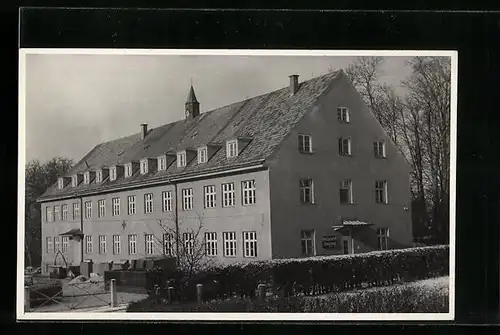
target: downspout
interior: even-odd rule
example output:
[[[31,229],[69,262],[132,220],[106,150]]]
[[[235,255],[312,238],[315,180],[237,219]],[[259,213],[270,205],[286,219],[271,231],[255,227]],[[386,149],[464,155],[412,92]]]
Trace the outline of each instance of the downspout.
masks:
[[[175,220],[176,240],[176,252],[177,266],[178,268],[180,264],[179,247],[180,240],[179,235],[179,228],[178,209],[179,200],[178,197],[178,189],[177,184],[178,183],[174,182],[175,192]]]
[[[81,263],[83,263],[84,259],[84,233],[83,226],[84,228],[83,221],[83,199],[80,195],[79,200],[80,198],[80,229],[82,234],[81,237],[81,243],[80,247],[81,251]]]

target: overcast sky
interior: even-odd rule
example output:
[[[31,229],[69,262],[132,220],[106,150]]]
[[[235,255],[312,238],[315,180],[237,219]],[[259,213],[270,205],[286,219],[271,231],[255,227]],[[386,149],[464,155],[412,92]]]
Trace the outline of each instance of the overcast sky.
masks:
[[[56,156],[71,158],[78,161],[97,144],[139,132],[141,123],[148,123],[150,128],[182,119],[184,115],[184,106],[191,79],[203,112],[288,86],[290,74],[298,74],[300,82],[326,73],[331,69],[346,68],[356,57],[252,56],[245,57],[237,56],[113,55],[52,55],[32,54],[26,56],[26,161],[37,159],[44,162]],[[385,74],[383,80],[390,84],[397,85],[410,74],[410,69],[404,65],[409,57],[387,57],[384,67]]]

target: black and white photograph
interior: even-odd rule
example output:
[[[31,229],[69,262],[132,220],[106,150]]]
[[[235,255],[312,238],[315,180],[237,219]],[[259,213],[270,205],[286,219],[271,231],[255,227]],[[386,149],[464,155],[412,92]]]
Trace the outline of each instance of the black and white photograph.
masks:
[[[20,49],[19,108],[19,195],[17,312],[19,319],[115,320],[122,319],[207,320],[453,320],[455,295],[455,185],[456,163],[457,51],[198,50],[54,49]]]

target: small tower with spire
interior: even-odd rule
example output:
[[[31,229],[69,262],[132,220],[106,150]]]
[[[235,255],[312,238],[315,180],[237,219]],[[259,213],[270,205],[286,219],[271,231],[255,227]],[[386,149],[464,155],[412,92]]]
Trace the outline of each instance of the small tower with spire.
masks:
[[[199,103],[197,100],[192,83],[191,85],[185,106],[185,116],[187,120],[191,120],[198,116],[200,113],[199,107]]]

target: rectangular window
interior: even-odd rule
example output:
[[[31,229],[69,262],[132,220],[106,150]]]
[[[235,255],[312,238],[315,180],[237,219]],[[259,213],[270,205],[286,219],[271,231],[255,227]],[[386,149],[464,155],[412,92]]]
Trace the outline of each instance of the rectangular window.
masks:
[[[313,180],[311,179],[301,179],[299,184],[300,186],[300,198],[301,202],[306,204],[307,203],[313,204],[314,202],[314,191]]]
[[[257,257],[257,236],[255,231],[251,231],[253,232],[243,232],[244,257]]]
[[[85,211],[86,219],[91,219],[92,215],[92,203],[91,201],[87,201],[86,203],[85,201]]]
[[[340,191],[339,189],[340,197],[340,203],[343,204],[351,204],[353,203],[352,182],[351,180],[347,179],[340,181]]]
[[[131,165],[130,163],[125,165],[125,177],[131,177],[132,175],[132,163]]]
[[[237,156],[238,152],[237,145],[237,141],[235,140],[231,140],[233,141],[228,141],[226,145],[227,158],[233,157]]]
[[[90,172],[85,172],[84,175],[84,184],[89,184],[90,182]]]
[[[133,234],[129,235],[128,236],[128,250],[130,255],[134,255],[137,254],[137,235]]]
[[[153,195],[152,193],[148,193],[144,195],[144,206],[145,212],[146,214],[150,214],[153,213]]]
[[[143,159],[142,161],[141,159],[140,166],[140,172],[141,174],[145,174],[148,173],[148,161],[147,159]]]
[[[198,162],[199,164],[206,163],[207,161],[207,148],[205,147],[203,148],[199,148],[198,151]]]
[[[63,189],[64,187],[64,180],[63,178],[59,178],[58,181],[58,187],[59,189]]]
[[[174,238],[174,234],[170,233],[165,233],[163,234],[164,250],[164,254],[167,256],[174,256],[175,254],[174,245],[175,241]]]
[[[68,206],[67,204],[63,204],[62,207],[62,220],[64,220],[64,221],[68,219]]]
[[[377,158],[385,158],[386,156],[385,146],[385,142],[381,141],[376,141],[373,143],[374,147],[374,156]]]
[[[111,167],[109,171],[110,181],[112,181],[116,180],[117,174],[116,167]]]
[[[136,196],[128,196],[128,215],[132,215],[136,214]]]
[[[209,186],[204,186],[204,200],[205,198],[204,204],[205,208],[212,208],[216,207],[216,190],[215,185],[207,185]]]
[[[388,202],[387,185],[387,181],[376,181],[375,184],[375,189],[376,203],[387,204]]]
[[[93,247],[92,236],[85,236],[86,246],[86,252],[87,254],[91,254],[93,251]]]
[[[163,191],[162,194],[163,212],[168,212],[172,211],[172,192],[170,191]]]
[[[255,180],[251,180],[247,181],[243,181],[242,184],[242,204],[244,205],[248,205],[255,204],[256,202],[256,195]]]
[[[55,219],[56,221],[60,221],[61,219],[60,206],[54,206],[54,213]]]
[[[53,247],[53,242],[52,237],[46,237],[46,253],[52,253],[54,252]]]
[[[223,236],[224,256],[227,257],[235,257],[236,255],[236,232],[223,232]]]
[[[99,238],[99,254],[106,254],[107,252],[107,245],[106,236],[104,235],[100,235]]]
[[[349,242],[345,237],[343,240],[343,254],[350,254],[349,247]]]
[[[58,236],[54,237],[54,252],[60,251],[60,238],[61,237]]]
[[[46,207],[46,221],[48,222],[52,222],[53,220],[53,216],[52,207],[48,207],[50,206]]]
[[[194,253],[194,234],[192,233],[183,233],[183,237],[185,252],[188,255],[193,255]]]
[[[235,204],[235,194],[234,183],[224,183],[226,184],[222,184],[222,201],[223,199],[222,206],[225,207],[233,207]]]
[[[182,192],[183,206],[183,210],[188,211],[186,210],[191,210],[193,207],[193,189],[191,188],[187,188],[189,189],[183,189]]]
[[[97,172],[96,170],[96,183],[99,183],[103,181],[103,174],[102,170],[98,170]]]
[[[314,230],[302,230],[301,233],[301,248],[302,256],[306,257],[315,256],[315,234]]]
[[[102,199],[98,201],[98,217],[104,217],[105,215],[105,201],[106,200]]]
[[[121,253],[121,236],[119,235],[113,235],[113,254],[115,254],[116,255]]]
[[[206,232],[205,235],[205,254],[208,256],[217,256],[217,233],[215,232]]]
[[[63,236],[62,239],[62,251],[63,253],[67,253],[68,251],[69,241],[69,237],[67,236]]]
[[[388,246],[389,230],[388,228],[379,228],[377,229],[378,245],[378,249],[381,250],[388,250]]]
[[[145,237],[145,243],[146,243],[145,247],[146,255],[152,255],[154,252],[154,235],[152,234],[146,234]]]
[[[78,177],[79,176],[75,175],[71,177],[72,179],[72,186],[75,187],[78,185]]]
[[[337,110],[337,114],[339,122],[344,123],[349,123],[350,121],[348,108],[344,107],[338,107]]]
[[[185,167],[186,165],[186,152],[182,151],[184,152],[181,152],[177,153],[177,166],[180,167]]]
[[[312,139],[310,135],[304,135],[300,134],[298,135],[299,145],[299,152],[302,153],[312,153]]]
[[[120,198],[113,198],[112,201],[112,216],[119,216],[120,214]]]
[[[339,151],[339,155],[346,156],[350,156],[351,154],[351,140],[348,138],[339,138],[338,141]]]
[[[160,156],[159,158],[158,156],[158,161],[157,163],[158,167],[158,171],[162,171],[166,170],[166,156]]]
[[[74,219],[79,219],[80,217],[80,203],[76,202],[78,203],[73,203],[73,219],[76,220]]]

